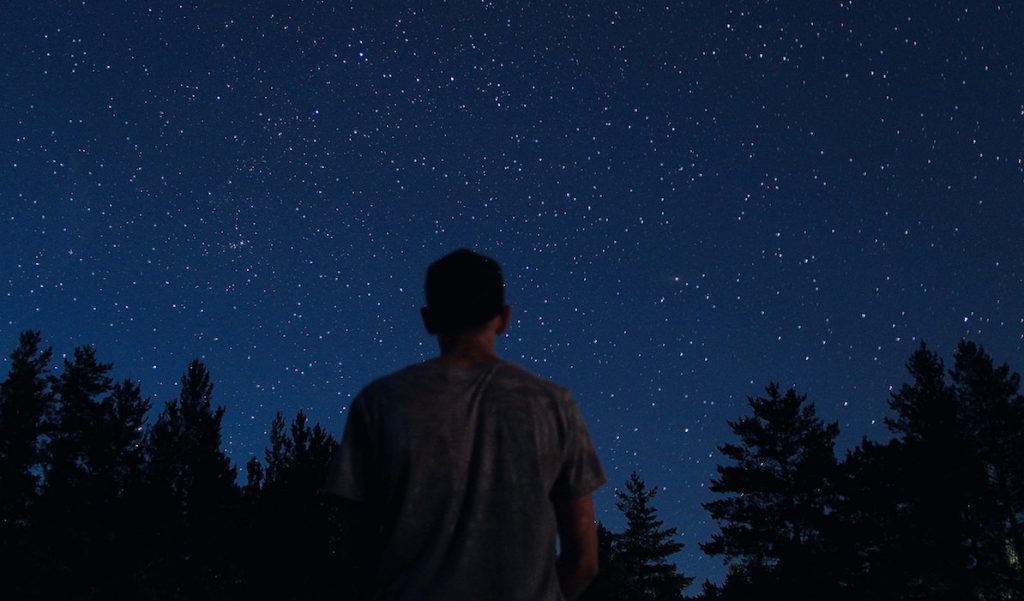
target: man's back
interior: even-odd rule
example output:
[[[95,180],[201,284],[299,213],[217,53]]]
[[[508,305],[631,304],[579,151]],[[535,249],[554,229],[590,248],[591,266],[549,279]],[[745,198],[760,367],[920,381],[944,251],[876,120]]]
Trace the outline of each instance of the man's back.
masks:
[[[510,599],[537,600],[562,599],[555,567],[556,520],[552,501],[585,496],[604,483],[604,476],[576,404],[567,391],[508,362],[498,360],[465,367],[435,359],[409,367],[368,385],[352,404],[343,442],[329,481],[331,492],[365,503],[380,512],[385,537],[379,577],[379,599]]]

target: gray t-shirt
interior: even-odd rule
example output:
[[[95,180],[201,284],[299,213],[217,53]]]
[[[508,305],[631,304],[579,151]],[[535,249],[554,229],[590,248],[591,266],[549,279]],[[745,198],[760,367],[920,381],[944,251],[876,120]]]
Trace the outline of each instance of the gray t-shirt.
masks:
[[[607,481],[576,403],[567,390],[505,361],[471,367],[455,367],[435,360],[417,364],[372,382],[352,402],[343,438],[328,476],[327,491],[372,506],[382,513],[384,544],[377,584],[377,599],[496,600],[548,601],[562,599],[555,566],[557,528],[552,500],[587,495]]]

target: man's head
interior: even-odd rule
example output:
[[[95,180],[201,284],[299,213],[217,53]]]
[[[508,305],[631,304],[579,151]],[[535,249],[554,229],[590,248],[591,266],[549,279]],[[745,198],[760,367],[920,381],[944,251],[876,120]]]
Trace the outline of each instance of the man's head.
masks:
[[[424,323],[429,333],[442,336],[455,336],[476,330],[486,325],[496,317],[507,313],[504,296],[504,282],[500,266],[495,260],[466,249],[458,249],[431,264],[427,270],[426,285],[426,305],[422,310]]]

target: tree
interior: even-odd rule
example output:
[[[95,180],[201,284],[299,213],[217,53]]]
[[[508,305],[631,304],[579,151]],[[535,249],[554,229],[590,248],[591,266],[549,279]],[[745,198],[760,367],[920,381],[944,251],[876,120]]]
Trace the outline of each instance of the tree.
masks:
[[[234,496],[236,471],[221,447],[221,424],[225,411],[223,407],[212,408],[213,387],[208,370],[199,360],[193,360],[182,377],[178,398],[168,402],[154,424],[149,439],[149,477],[152,484],[163,489],[176,503],[181,515],[188,520],[228,501]]]
[[[322,485],[327,473],[328,466],[335,443],[334,439],[318,423],[310,427],[304,411],[300,410],[288,428],[281,412],[277,413],[272,423],[270,435],[270,445],[265,451],[266,468],[265,475],[265,486],[273,489],[290,490],[306,496],[314,494]]]
[[[625,576],[626,600],[661,600],[682,599],[682,590],[691,584],[693,579],[678,572],[676,565],[668,561],[669,557],[682,549],[683,545],[675,540],[677,528],[664,528],[664,522],[657,518],[657,512],[651,501],[657,492],[656,487],[647,487],[637,473],[633,471],[623,490],[616,490],[616,506],[626,517],[626,530],[613,538],[614,553],[623,568]]]
[[[97,362],[93,347],[75,348],[74,360],[65,359],[63,371],[55,383],[57,394],[57,409],[50,436],[49,470],[46,479],[48,495],[61,499],[72,493],[76,499],[75,505],[82,505],[84,493],[98,505],[106,505],[125,494],[127,489],[139,480],[143,465],[146,416],[150,406],[149,400],[142,397],[140,385],[129,379],[113,384],[108,374],[113,365]]]
[[[828,580],[820,569],[826,550],[825,533],[834,504],[832,483],[835,473],[834,441],[839,431],[836,423],[825,424],[817,416],[813,405],[791,388],[783,396],[775,383],[766,388],[767,396],[748,399],[753,414],[728,423],[739,439],[739,444],[726,444],[718,448],[732,463],[717,467],[718,477],[712,480],[710,491],[728,496],[702,505],[720,525],[720,532],[700,546],[709,555],[723,555],[727,561],[736,561],[730,580],[747,581],[765,591],[776,586],[781,594],[814,589]]]
[[[152,427],[148,438],[147,497],[154,514],[153,547],[149,549],[151,586],[171,597],[210,596],[223,595],[233,582],[236,569],[232,545],[239,527],[240,492],[235,483],[236,471],[221,447],[221,424],[224,414],[224,407],[214,408],[212,402],[213,387],[208,369],[198,360],[192,360],[182,377],[178,397],[168,402]]]
[[[47,374],[52,356],[52,348],[41,348],[41,337],[38,331],[24,331],[19,338],[19,345],[10,356],[11,366],[7,377],[0,386],[0,532],[7,532],[10,528],[27,526],[28,512],[38,495],[38,472],[43,459],[41,437],[44,433],[45,417],[52,410],[53,399]]]
[[[954,366],[950,373],[965,436],[983,473],[984,487],[980,488],[971,508],[973,516],[981,516],[974,508],[989,509],[984,524],[979,524],[979,534],[971,543],[975,561],[987,572],[983,588],[989,596],[1001,595],[1005,591],[1024,590],[1024,574],[1020,562],[1024,554],[1024,531],[1021,524],[1024,519],[1024,399],[1019,395],[1020,377],[1005,364],[995,368],[992,358],[983,348],[970,341],[961,341],[954,355]]]
[[[141,480],[145,459],[145,446],[147,414],[151,406],[150,400],[142,398],[140,385],[128,378],[114,385],[110,395],[101,401],[97,415],[98,419],[93,426],[95,447],[92,460],[95,468],[106,476],[114,494],[119,497],[124,495]]]
[[[635,471],[625,484],[625,490],[616,490],[616,506],[626,517],[626,529],[621,533],[612,533],[602,525],[598,525],[599,557],[600,569],[598,577],[584,596],[585,601],[623,601],[683,600],[682,592],[694,579],[683,575],[668,558],[682,549],[683,545],[675,540],[677,528],[664,528],[664,522],[659,519],[652,501],[657,492],[657,487],[648,487]]]
[[[264,483],[269,484],[277,483],[284,480],[292,462],[292,441],[288,438],[286,430],[286,421],[283,412],[277,412],[272,422],[269,437],[269,446],[265,448],[264,455],[266,463]]]
[[[879,601],[912,598],[904,595],[909,565],[917,561],[921,554],[914,555],[907,545],[914,537],[908,537],[907,492],[908,472],[914,468],[902,460],[899,447],[893,442],[882,444],[865,439],[857,447],[849,451],[840,467],[836,482],[836,507],[830,543],[834,552],[834,570],[840,588],[845,595],[840,599],[874,599]],[[934,563],[933,558],[926,558],[920,564]]]
[[[246,466],[246,471],[247,477],[246,484],[243,488],[243,493],[246,498],[251,501],[257,501],[261,492],[265,478],[265,472],[263,466],[256,457],[251,457]]]
[[[319,424],[310,426],[304,411],[299,411],[289,426],[282,413],[277,412],[271,426],[269,444],[265,451],[266,467],[253,457],[247,467],[249,482],[247,496],[257,498],[254,518],[259,527],[259,535],[251,541],[248,565],[251,576],[247,584],[252,587],[251,593],[283,599],[307,599],[318,598],[334,590],[340,574],[346,574],[345,580],[351,583],[357,580],[351,573],[353,551],[367,554],[365,549],[349,549],[343,537],[343,518],[341,506],[318,494],[327,476],[328,465],[335,442]],[[288,574],[309,573],[302,587],[297,587]]]
[[[886,424],[901,442],[908,443],[953,438],[961,435],[959,426],[958,403],[955,392],[945,380],[945,367],[940,357],[928,349],[926,344],[922,342],[918,350],[913,353],[905,366],[913,379],[913,384],[905,384],[890,396],[889,407],[896,415],[885,419]]]
[[[114,384],[110,393],[96,405],[90,430],[87,455],[91,470],[89,476],[97,504],[83,518],[92,522],[94,531],[88,550],[81,562],[85,578],[92,577],[96,597],[138,596],[142,563],[136,551],[145,537],[143,525],[149,524],[150,509],[140,496],[145,454],[143,445],[146,433],[146,416],[151,403],[142,397],[140,385],[129,379]],[[75,582],[73,588],[83,590],[80,582]]]
[[[98,518],[100,512],[112,501],[107,466],[101,463],[99,449],[100,397],[112,391],[112,381],[108,374],[112,368],[112,364],[97,362],[95,347],[87,346],[74,349],[73,356],[64,358],[62,372],[50,383],[56,394],[55,409],[48,418],[47,431],[48,439],[44,494],[40,500],[37,518],[41,525],[40,539],[50,546],[47,553],[78,577],[83,577],[85,559],[98,554],[85,555],[85,550],[90,549],[103,534],[104,526]]]
[[[865,599],[976,599],[1009,598],[1012,592],[1021,589],[1020,566],[1015,560],[1014,527],[1020,512],[1014,502],[1013,483],[1020,473],[1020,432],[1024,425],[1019,412],[1018,379],[1005,365],[994,369],[991,358],[973,343],[961,342],[955,354],[955,367],[947,372],[942,360],[923,343],[906,364],[912,379],[891,395],[889,404],[895,415],[885,420],[895,438],[884,444],[865,441],[848,455],[843,467],[839,508],[846,547],[854,552],[847,562],[849,588]]]
[[[976,453],[968,437],[956,391],[947,383],[945,366],[939,356],[923,343],[908,359],[907,368],[913,380],[893,393],[889,403],[896,416],[885,421],[897,437],[876,453],[873,470],[889,472],[890,490],[889,508],[875,517],[890,522],[889,542],[879,549],[879,559],[897,562],[898,572],[881,571],[882,581],[878,582],[878,573],[871,574],[877,588],[889,588],[897,595],[912,598],[973,599],[983,578],[968,546],[980,534],[979,525],[987,521],[987,502],[977,494],[984,481],[984,475]]]
[[[96,428],[100,420],[99,398],[113,389],[112,381],[108,374],[113,364],[97,362],[95,348],[90,346],[74,348],[73,359],[64,358],[62,374],[53,382],[57,398],[55,415],[51,423],[48,469],[46,475],[47,495],[57,499],[70,499],[73,494],[81,494],[81,487],[91,488],[96,480],[90,476],[102,474],[94,459],[98,439]],[[94,498],[91,490],[88,499]]]
[[[20,334],[18,347],[10,354],[10,369],[7,377],[0,386],[0,541],[0,565],[4,566],[7,576],[4,582],[5,590],[14,598],[28,597],[36,591],[33,576],[40,541],[33,531],[33,515],[38,508],[40,481],[39,476],[45,456],[42,444],[46,430],[46,417],[52,411],[53,399],[48,372],[52,356],[51,348],[42,348],[40,332],[27,331]]]
[[[142,398],[139,385],[129,380],[114,384],[109,375],[113,365],[97,361],[94,347],[78,347],[70,358],[64,358],[62,373],[51,381],[56,394],[55,407],[48,419],[44,493],[39,502],[33,534],[41,563],[38,567],[45,573],[60,572],[64,577],[37,579],[46,597],[131,595],[137,559],[132,550],[138,539],[140,514],[130,509],[129,492],[138,486],[142,473],[144,431],[149,402]]]

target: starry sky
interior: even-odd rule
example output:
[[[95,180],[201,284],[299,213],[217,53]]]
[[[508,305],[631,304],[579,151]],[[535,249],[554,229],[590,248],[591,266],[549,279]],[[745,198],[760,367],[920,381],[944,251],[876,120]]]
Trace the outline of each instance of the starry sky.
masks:
[[[884,440],[889,390],[905,381],[903,362],[923,339],[947,359],[962,336],[978,341],[999,361],[1024,369],[1024,253],[1020,240],[1024,194],[1024,9],[1016,2],[771,1],[527,3],[455,2],[414,9],[400,3],[49,1],[4,3],[0,31],[0,345],[7,355],[23,329],[39,329],[59,354],[92,343],[117,376],[138,379],[157,407],[170,400],[188,360],[198,356],[212,369],[216,402],[225,405],[224,444],[238,466],[262,450],[273,414],[304,411],[339,435],[350,398],[372,378],[436,353],[418,318],[425,267],[460,245],[491,255],[503,263],[515,317],[501,354],[574,390],[611,482],[595,496],[599,518],[614,529],[623,525],[610,492],[633,471],[662,488],[655,505],[687,546],[677,559],[686,574],[718,579],[721,559],[703,557],[696,546],[716,530],[701,507],[723,443],[732,440],[726,422],[746,413],[745,400],[773,380],[807,394],[824,418],[841,423],[840,451],[866,436]]]

